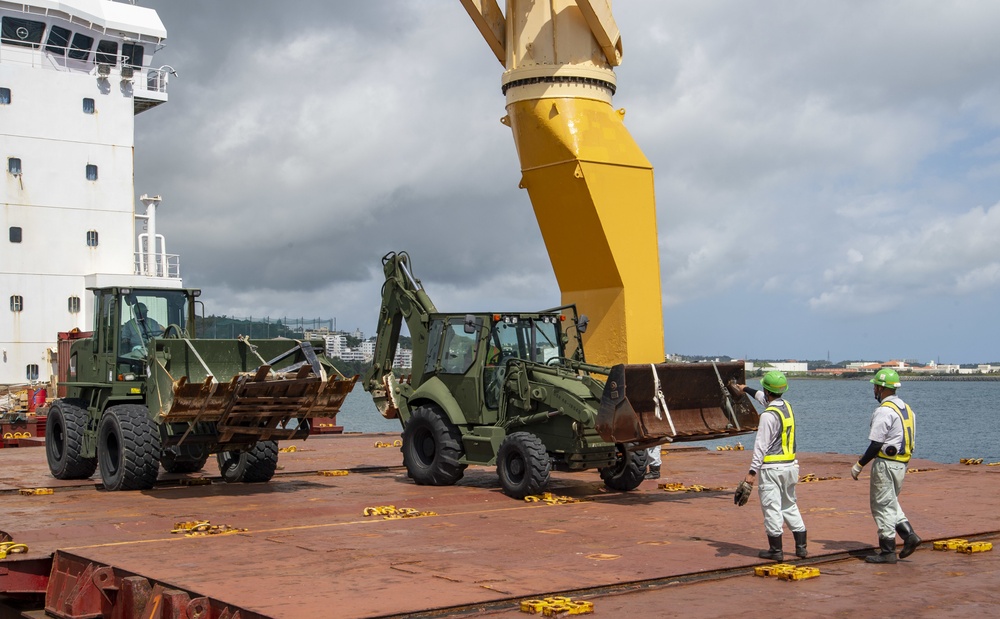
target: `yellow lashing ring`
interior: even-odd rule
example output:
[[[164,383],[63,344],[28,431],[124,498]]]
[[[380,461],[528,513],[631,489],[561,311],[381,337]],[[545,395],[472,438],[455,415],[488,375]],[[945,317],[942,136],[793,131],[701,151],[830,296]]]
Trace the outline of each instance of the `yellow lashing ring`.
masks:
[[[0,559],[6,558],[8,554],[22,554],[28,552],[28,546],[22,543],[18,543],[11,541],[0,543]]]
[[[213,525],[207,520],[202,521],[198,521],[176,522],[170,533],[183,533],[186,537],[231,534],[249,531],[245,528],[239,528],[224,524],[220,525]]]
[[[363,513],[364,517],[375,516],[381,516],[385,519],[392,519],[411,518],[429,516],[437,516],[438,514],[432,511],[420,511],[413,508],[398,508],[392,505],[386,506],[376,506],[364,508]]]
[[[942,551],[951,550],[956,550],[961,545],[968,543],[967,539],[961,538],[950,538],[952,539],[934,541],[932,546],[934,550]]]
[[[521,612],[532,614],[542,614],[545,616],[555,616],[589,614],[594,612],[594,606],[592,602],[586,601],[574,601],[567,597],[557,596],[540,599],[521,600],[519,607]]]
[[[557,504],[562,504],[577,503],[581,500],[572,497],[556,495],[546,492],[541,495],[529,495],[524,497],[524,502],[541,502],[552,505]]]

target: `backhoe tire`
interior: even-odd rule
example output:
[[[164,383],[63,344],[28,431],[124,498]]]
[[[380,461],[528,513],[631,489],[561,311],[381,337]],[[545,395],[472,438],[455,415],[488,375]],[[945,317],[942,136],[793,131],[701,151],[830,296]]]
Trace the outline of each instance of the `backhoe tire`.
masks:
[[[463,452],[460,432],[437,405],[430,404],[417,407],[403,428],[401,449],[404,464],[411,479],[418,485],[448,486],[455,483],[464,476],[465,465],[460,462]]]
[[[152,488],[156,481],[159,469],[161,445],[159,429],[149,416],[148,410],[144,405],[122,404],[109,407],[103,414],[98,429],[98,461],[103,484],[106,490],[146,490]]]
[[[503,492],[512,498],[523,499],[527,496],[538,494],[546,488],[550,479],[551,461],[541,440],[536,436],[528,432],[514,432],[504,438],[499,449],[497,459],[497,471]]]
[[[201,471],[204,467],[208,459],[209,455],[205,447],[201,445],[183,445],[178,448],[163,449],[160,461],[160,464],[167,473],[193,473]],[[179,449],[180,455],[176,457],[171,449]]]
[[[45,441],[47,461],[51,473],[56,479],[65,480],[90,478],[97,469],[97,457],[88,458],[81,456],[83,437],[88,417],[85,401],[72,399],[62,399],[57,401],[50,407],[46,423],[46,431]]]
[[[638,487],[644,479],[648,459],[646,450],[640,450],[624,453],[620,450],[618,454],[617,464],[600,469],[601,476],[607,488],[618,491],[631,491]]]
[[[259,441],[246,451],[225,451],[217,453],[217,461],[220,472],[224,481],[228,483],[263,483],[271,480],[277,468],[278,454],[278,446],[276,440]]]

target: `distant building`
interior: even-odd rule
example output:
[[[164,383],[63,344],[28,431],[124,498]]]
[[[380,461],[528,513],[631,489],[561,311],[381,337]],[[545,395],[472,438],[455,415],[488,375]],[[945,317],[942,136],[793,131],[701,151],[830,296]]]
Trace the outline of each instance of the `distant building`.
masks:
[[[348,346],[348,335],[341,332],[333,333],[325,337],[327,356],[339,358],[344,361],[358,361],[369,363],[374,359],[376,338],[364,339],[364,333],[356,329],[350,336],[362,341],[355,349]],[[412,350],[398,346],[394,359],[393,366],[397,368],[412,368]]]
[[[408,369],[412,368],[412,350],[403,348],[398,348],[394,358],[393,367],[401,369]]]
[[[777,370],[787,373],[803,373],[808,372],[808,363],[791,361],[783,362],[762,362],[758,365],[757,363],[748,360],[745,364],[745,372],[761,371],[765,372],[773,370]]]

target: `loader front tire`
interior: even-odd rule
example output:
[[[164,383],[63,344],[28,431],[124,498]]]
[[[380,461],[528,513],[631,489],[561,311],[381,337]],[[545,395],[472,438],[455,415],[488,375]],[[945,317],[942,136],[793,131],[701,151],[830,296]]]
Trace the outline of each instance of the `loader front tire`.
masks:
[[[498,450],[497,463],[497,471],[503,492],[512,498],[519,499],[542,492],[549,483],[551,468],[551,461],[541,440],[536,436],[528,432],[515,432],[505,437]]]
[[[466,466],[459,461],[463,455],[460,431],[450,421],[439,407],[432,404],[417,407],[406,423],[402,433],[402,448],[403,462],[411,479],[418,485],[451,486],[463,477]]]
[[[271,480],[277,468],[278,452],[277,441],[269,440],[267,441],[259,441],[247,450],[241,451],[237,450],[220,452],[216,455],[219,469],[224,481],[228,483],[263,483]]]
[[[619,446],[616,464],[600,469],[602,479],[608,488],[617,491],[631,491],[638,487],[643,481],[647,464],[647,453],[644,449],[628,452]]]
[[[144,405],[122,404],[109,407],[102,416],[98,429],[98,459],[101,477],[105,489],[114,491],[123,490],[146,490],[152,488],[156,481],[159,469],[161,445],[159,429],[149,416],[148,410]]]
[[[97,468],[97,459],[81,456],[83,437],[88,417],[86,405],[82,400],[70,399],[58,400],[50,407],[46,423],[46,432],[45,441],[47,461],[51,474],[59,480],[84,479],[91,477]]]

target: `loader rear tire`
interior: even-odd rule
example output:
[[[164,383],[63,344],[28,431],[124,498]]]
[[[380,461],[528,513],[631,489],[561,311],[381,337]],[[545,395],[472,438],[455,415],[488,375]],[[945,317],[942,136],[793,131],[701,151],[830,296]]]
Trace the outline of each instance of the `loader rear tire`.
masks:
[[[459,462],[463,454],[460,430],[454,426],[439,407],[432,404],[417,407],[403,428],[402,436],[402,448],[403,462],[411,479],[418,485],[448,486],[455,483],[464,476],[465,465]]]
[[[179,448],[175,447],[173,449],[180,449],[180,456],[175,456],[173,450],[164,448],[161,458],[160,463],[164,470],[169,473],[193,473],[201,471],[204,467],[208,459],[209,455],[204,446],[198,445],[183,445]]]
[[[631,491],[638,487],[644,479],[648,459],[646,450],[640,450],[628,452],[620,447],[616,464],[600,469],[602,479],[608,488],[617,491]]]
[[[551,468],[551,461],[541,440],[536,436],[528,432],[515,432],[504,438],[498,451],[497,462],[497,471],[503,492],[512,498],[519,499],[542,492],[549,483]]]
[[[161,445],[159,429],[149,416],[147,406],[132,404],[122,404],[109,407],[103,415],[98,428],[98,461],[103,484],[106,490],[146,490],[152,488],[156,481],[159,469]]]
[[[267,441],[259,441],[250,448],[244,451],[235,450],[219,452],[217,458],[219,469],[224,481],[228,483],[263,483],[271,480],[277,468],[278,452],[277,441],[269,440]]]
[[[70,399],[57,400],[50,408],[46,423],[46,432],[45,441],[47,461],[51,473],[56,479],[65,480],[90,478],[97,469],[97,457],[86,458],[81,455],[83,438],[88,417],[86,405],[82,400]]]

